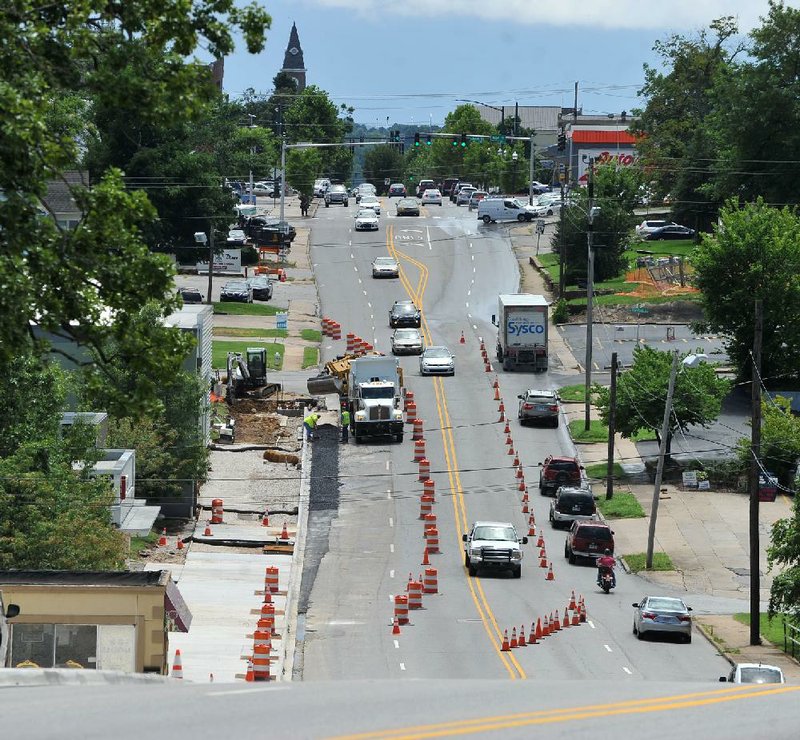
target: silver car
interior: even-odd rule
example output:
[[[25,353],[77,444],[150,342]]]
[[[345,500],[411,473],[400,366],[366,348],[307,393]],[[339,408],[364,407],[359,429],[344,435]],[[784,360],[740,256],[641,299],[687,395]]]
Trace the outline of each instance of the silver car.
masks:
[[[473,193],[477,191],[477,188],[469,187],[465,187],[460,189],[457,196],[455,201],[457,206],[467,205]]]
[[[638,603],[633,603],[634,611],[633,632],[641,641],[645,634],[658,632],[665,633],[673,633],[683,637],[685,642],[690,643],[692,638],[692,625],[691,610],[680,598],[661,596],[646,596]]]
[[[420,356],[420,374],[424,376],[434,374],[455,375],[455,368],[454,357],[448,348],[444,346],[432,346],[425,349]]]
[[[757,663],[739,663],[734,665],[728,676],[721,676],[719,681],[741,684],[785,684],[785,678],[781,668],[773,665]]]
[[[529,389],[519,396],[518,419],[522,426],[535,422],[544,422],[555,428],[559,426],[559,405],[560,399],[556,391],[552,390]]]
[[[390,277],[395,278],[399,277],[399,265],[396,259],[392,257],[385,256],[383,257],[377,257],[372,264],[372,278]]]
[[[362,194],[360,199],[359,204],[362,209],[372,209],[379,216],[381,212],[381,207],[379,199],[375,195],[367,194]]]
[[[394,331],[391,340],[392,352],[394,355],[405,354],[421,354],[423,351],[423,340],[419,329],[413,328],[399,328]]]

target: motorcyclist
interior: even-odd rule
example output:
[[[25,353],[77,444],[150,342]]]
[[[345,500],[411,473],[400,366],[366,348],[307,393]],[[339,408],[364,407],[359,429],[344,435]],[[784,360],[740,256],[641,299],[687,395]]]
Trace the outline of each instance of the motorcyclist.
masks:
[[[598,569],[597,578],[597,584],[601,585],[602,578],[605,573],[610,573],[612,580],[612,586],[616,587],[616,579],[614,569],[616,562],[612,554],[610,549],[606,549],[603,554],[597,558],[597,565]]]

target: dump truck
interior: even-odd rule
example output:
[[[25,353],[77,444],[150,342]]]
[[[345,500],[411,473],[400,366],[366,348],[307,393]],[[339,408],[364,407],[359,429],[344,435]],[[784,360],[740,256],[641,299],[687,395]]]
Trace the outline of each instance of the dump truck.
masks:
[[[374,353],[362,356],[345,355],[327,363],[323,372],[307,381],[308,392],[314,395],[337,393],[340,397],[341,406],[351,412],[350,430],[357,443],[370,436],[392,436],[398,443],[403,441],[403,415],[401,402],[403,381],[402,371],[396,358]]]
[[[496,349],[496,356],[505,371],[530,369],[536,372],[546,371],[548,367],[548,302],[544,296],[529,294],[499,294],[498,299],[498,314],[492,316],[492,322],[498,329]]]

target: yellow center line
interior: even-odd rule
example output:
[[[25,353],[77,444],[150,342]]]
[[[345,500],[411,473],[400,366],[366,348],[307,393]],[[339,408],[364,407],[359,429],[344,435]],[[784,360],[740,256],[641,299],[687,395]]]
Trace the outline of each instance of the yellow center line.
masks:
[[[782,685],[771,688],[749,686],[729,688],[669,696],[593,705],[485,717],[355,734],[339,736],[331,740],[405,740],[481,733],[496,730],[535,725],[550,724],[600,717],[671,711],[800,691],[800,687]]]
[[[458,544],[459,550],[461,546],[460,533],[466,531],[468,519],[462,490],[449,413],[442,378],[434,378],[434,388],[450,488],[453,493],[452,499]],[[498,625],[479,580],[467,575],[467,583],[475,606],[485,630],[495,651],[512,679],[526,678],[526,674],[514,656],[501,650],[503,634]],[[427,265],[400,251],[395,247],[393,230],[391,226],[387,230],[387,249],[396,258],[401,257],[419,269],[420,275],[416,292],[412,289],[410,281],[402,268],[399,272],[401,282],[409,295],[415,302],[420,311],[422,318],[421,332],[428,344],[431,340],[431,333],[424,312],[424,291],[427,285],[429,274]]]

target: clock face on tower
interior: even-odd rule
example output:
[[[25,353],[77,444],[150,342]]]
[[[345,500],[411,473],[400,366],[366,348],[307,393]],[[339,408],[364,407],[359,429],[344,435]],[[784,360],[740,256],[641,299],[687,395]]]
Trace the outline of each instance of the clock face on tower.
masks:
[[[295,55],[299,53],[299,50],[295,47],[293,47],[289,49],[289,52],[293,55]]]

